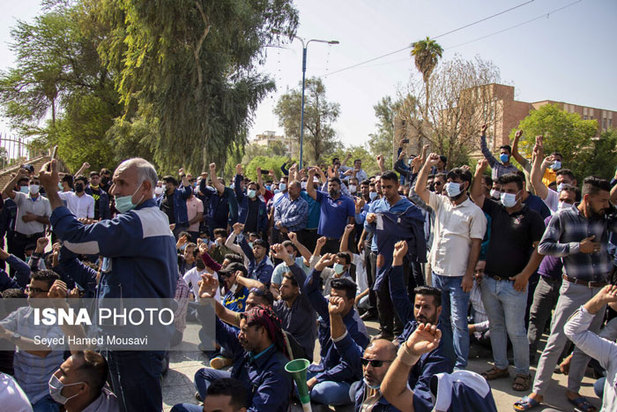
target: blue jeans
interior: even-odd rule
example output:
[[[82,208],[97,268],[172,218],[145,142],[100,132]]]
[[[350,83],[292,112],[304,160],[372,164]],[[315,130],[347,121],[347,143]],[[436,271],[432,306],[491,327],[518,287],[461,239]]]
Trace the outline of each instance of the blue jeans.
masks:
[[[507,358],[507,337],[508,335],[513,347],[514,364],[516,374],[529,375],[529,345],[524,321],[527,298],[527,289],[523,292],[519,292],[514,289],[514,282],[506,280],[497,281],[485,274],[481,282],[482,300],[489,319],[489,326],[492,350],[496,368],[505,369],[509,366]]]
[[[606,377],[601,377],[593,385],[596,396],[602,400],[603,398],[605,382],[606,382]]]
[[[197,371],[194,378],[195,382],[195,386],[202,400],[206,398],[208,388],[212,382],[218,379],[227,378],[231,378],[231,372],[227,371],[223,371],[210,368],[202,368]]]
[[[120,404],[120,411],[157,411],[162,409],[162,398],[161,381],[165,351],[108,351],[106,354],[113,391],[116,395]]]
[[[463,277],[461,276],[451,277],[438,275],[433,272],[433,281],[434,287],[441,290],[442,294],[442,309],[439,321],[444,332],[444,348],[448,357],[454,358],[447,353],[454,351],[455,359],[454,367],[458,369],[464,369],[467,365],[470,344],[467,317],[470,293],[463,292],[461,284]]]
[[[45,397],[39,400],[34,404],[32,406],[34,412],[59,412],[59,404],[54,401],[49,394],[45,396]]]
[[[340,406],[353,403],[353,402],[350,396],[350,390],[351,386],[349,383],[345,382],[323,381],[314,385],[310,393],[311,401],[317,403],[325,405]],[[311,379],[316,373],[307,372],[307,380]]]

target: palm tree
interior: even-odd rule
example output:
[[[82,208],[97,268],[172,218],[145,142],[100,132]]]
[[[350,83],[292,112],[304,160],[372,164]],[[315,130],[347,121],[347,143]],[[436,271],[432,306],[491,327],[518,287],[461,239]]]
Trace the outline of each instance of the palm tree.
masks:
[[[418,71],[422,73],[425,86],[425,104],[423,116],[425,121],[428,121],[429,88],[429,80],[432,73],[443,53],[443,48],[434,40],[428,38],[412,43],[411,57],[413,55],[415,65]],[[421,147],[419,141],[419,147]]]

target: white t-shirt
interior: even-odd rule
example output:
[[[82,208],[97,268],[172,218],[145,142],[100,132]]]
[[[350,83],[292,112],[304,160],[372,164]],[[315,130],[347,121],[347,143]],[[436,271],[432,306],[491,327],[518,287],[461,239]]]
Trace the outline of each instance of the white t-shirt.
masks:
[[[94,210],[95,202],[93,197],[85,193],[81,196],[79,196],[74,192],[68,191],[70,192],[59,192],[58,194],[62,200],[66,201],[67,207],[75,217],[80,218],[85,218],[94,219]]]
[[[193,268],[186,272],[183,277],[184,280],[191,289],[195,297],[195,301],[198,302],[199,300],[199,281],[201,281],[201,274],[207,273],[206,269],[199,271],[197,267],[193,267]],[[217,288],[215,299],[220,302],[220,290],[221,289]]]

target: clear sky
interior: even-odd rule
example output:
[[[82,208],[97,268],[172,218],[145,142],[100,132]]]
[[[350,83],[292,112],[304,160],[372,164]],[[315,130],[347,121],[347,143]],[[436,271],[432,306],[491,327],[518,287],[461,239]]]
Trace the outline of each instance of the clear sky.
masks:
[[[502,81],[515,86],[515,97],[522,101],[555,100],[617,111],[617,55],[614,42],[617,37],[617,1],[613,0],[391,0],[296,0],[300,15],[300,23],[297,33],[299,37],[341,41],[339,45],[311,43],[308,48],[307,76],[324,76],[328,100],[340,103],[341,114],[334,127],[344,144],[363,144],[375,129],[374,105],[384,96],[393,95],[413,77],[418,75],[408,50],[338,73],[334,71],[401,49],[427,36],[435,37],[489,16],[522,5],[514,10],[436,39],[444,49],[444,59],[449,59],[456,53],[469,60],[477,55],[486,60],[490,60],[500,69]],[[281,48],[268,48],[266,65],[262,69],[271,75],[277,83],[277,91],[264,99],[257,111],[249,138],[266,130],[282,131],[273,112],[277,99],[289,88],[297,88],[301,80],[302,48],[298,40]],[[0,16],[0,68],[6,68],[14,63],[9,47],[10,29],[16,18],[30,20],[39,12],[39,2],[35,0],[4,1],[3,12]]]

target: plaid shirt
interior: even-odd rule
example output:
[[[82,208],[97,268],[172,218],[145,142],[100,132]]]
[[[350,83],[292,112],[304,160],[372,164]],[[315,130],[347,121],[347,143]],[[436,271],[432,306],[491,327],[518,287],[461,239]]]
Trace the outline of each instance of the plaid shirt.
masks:
[[[604,217],[587,219],[577,207],[560,210],[552,218],[537,249],[540,254],[554,256],[563,258],[565,272],[568,276],[586,281],[606,281],[609,273],[612,268],[612,261],[608,251],[608,242],[609,232],[617,232],[617,219]],[[587,254],[580,252],[580,242],[584,239],[593,235],[595,240],[600,242],[601,248],[599,252]]]
[[[289,231],[296,232],[305,228],[307,224],[309,208],[307,202],[300,197],[293,201],[287,195],[283,195],[274,205],[275,209],[274,220],[276,222],[280,221],[283,227],[287,228]]]

